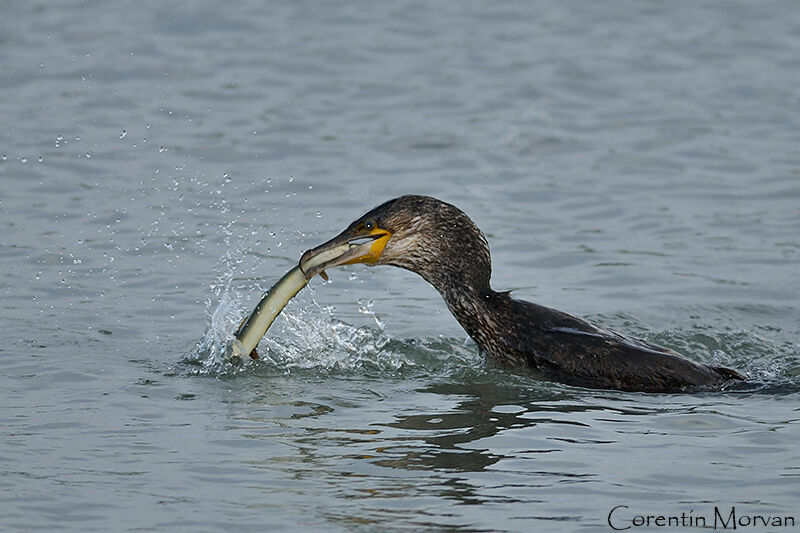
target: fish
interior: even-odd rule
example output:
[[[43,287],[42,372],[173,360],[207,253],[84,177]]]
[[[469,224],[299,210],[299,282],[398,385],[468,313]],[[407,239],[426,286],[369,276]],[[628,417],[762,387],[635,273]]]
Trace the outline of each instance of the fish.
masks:
[[[258,359],[256,347],[269,328],[285,306],[308,282],[304,273],[298,265],[282,276],[265,294],[250,315],[242,321],[241,325],[234,334],[234,339],[230,342],[228,358],[244,358],[247,354],[253,359]]]
[[[248,356],[252,359],[258,359],[257,346],[269,328],[286,305],[296,294],[306,286],[311,277],[318,274],[327,281],[328,277],[325,271],[318,268],[331,260],[340,256],[353,245],[344,244],[318,255],[314,259],[303,264],[299,264],[285,274],[268,290],[248,317],[244,319],[235,333],[226,350],[226,359],[243,359]]]

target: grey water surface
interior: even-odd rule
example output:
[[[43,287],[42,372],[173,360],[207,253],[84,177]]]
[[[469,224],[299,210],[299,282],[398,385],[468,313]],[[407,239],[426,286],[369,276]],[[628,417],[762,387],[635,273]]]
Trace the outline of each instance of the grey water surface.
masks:
[[[715,512],[800,518],[800,10],[795,1],[413,2],[178,2],[89,1],[3,2],[0,17],[0,531],[611,531],[610,525],[629,527],[637,515],[706,517],[712,527]],[[745,385],[675,394],[643,394],[581,389],[547,382],[486,362],[430,286],[410,272],[359,265],[332,270],[330,284],[317,278],[290,304],[260,346],[262,361],[236,367],[220,360],[220,348],[267,287],[295,264],[303,251],[328,239],[365,211],[389,198],[409,193],[432,195],[461,206],[485,232],[493,252],[493,287],[681,351],[694,360],[735,367],[752,378]]]

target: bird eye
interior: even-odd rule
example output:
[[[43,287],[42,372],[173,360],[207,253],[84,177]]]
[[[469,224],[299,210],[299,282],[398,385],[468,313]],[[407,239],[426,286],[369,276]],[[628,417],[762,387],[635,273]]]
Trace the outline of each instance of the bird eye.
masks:
[[[371,219],[368,219],[364,224],[364,228],[367,230],[371,230],[375,228],[376,226],[375,221]]]

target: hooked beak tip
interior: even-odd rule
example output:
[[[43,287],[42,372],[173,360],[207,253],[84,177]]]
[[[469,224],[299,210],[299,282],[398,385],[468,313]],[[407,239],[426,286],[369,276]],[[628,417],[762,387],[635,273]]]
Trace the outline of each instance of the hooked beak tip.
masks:
[[[365,235],[347,236],[341,235],[322,245],[307,251],[301,256],[299,264],[301,270],[306,276],[307,281],[318,274],[327,281],[326,269],[335,266],[358,263],[375,264],[392,234],[384,230],[375,229],[371,234]]]

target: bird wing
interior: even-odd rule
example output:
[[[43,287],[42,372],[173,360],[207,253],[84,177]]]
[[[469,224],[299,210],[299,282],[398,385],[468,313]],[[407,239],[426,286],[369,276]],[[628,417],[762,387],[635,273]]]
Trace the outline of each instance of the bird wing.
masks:
[[[626,390],[655,391],[675,390],[684,387],[721,381],[721,375],[710,367],[694,362],[671,350],[645,341],[602,329],[571,315],[532,304],[527,310],[529,321],[526,328],[506,332],[502,341],[531,367],[547,377],[575,385]]]
[[[601,339],[608,343],[611,343],[621,347],[642,351],[657,355],[666,355],[677,356],[683,358],[680,354],[667,348],[650,343],[641,339],[634,338],[611,331],[595,328],[596,332],[585,331],[576,329],[571,327],[551,327],[544,330],[553,333],[561,333],[571,335],[581,335],[590,337],[596,339]]]

